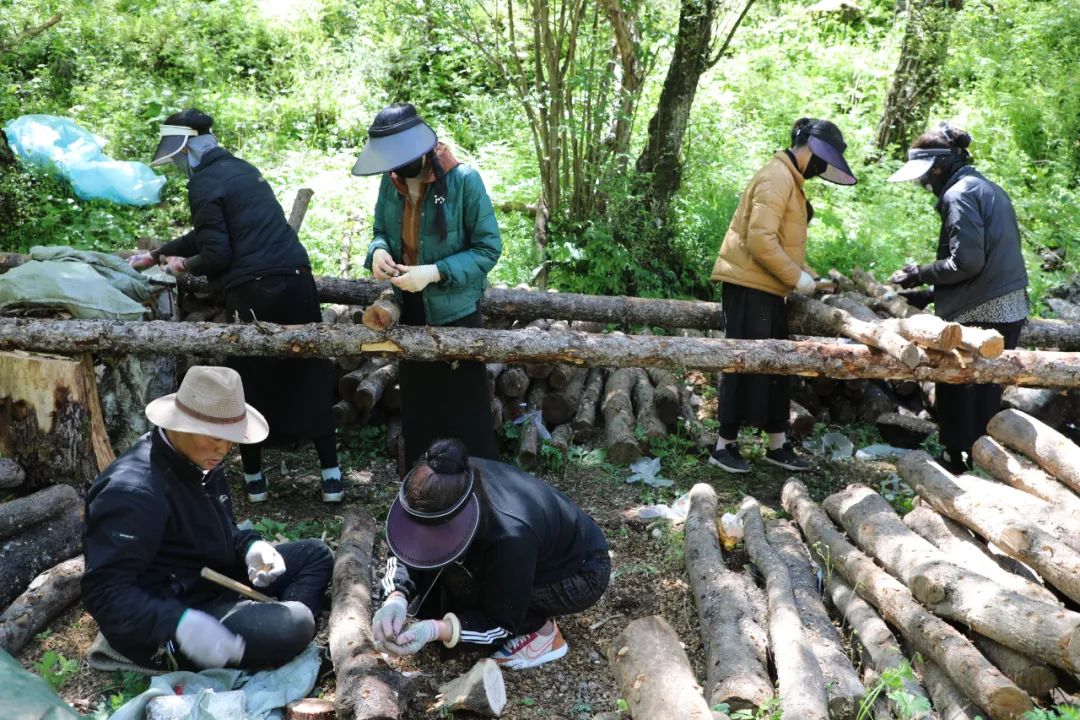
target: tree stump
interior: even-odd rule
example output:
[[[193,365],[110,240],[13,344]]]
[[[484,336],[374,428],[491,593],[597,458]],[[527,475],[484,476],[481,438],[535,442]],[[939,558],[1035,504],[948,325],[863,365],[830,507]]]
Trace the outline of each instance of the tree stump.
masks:
[[[87,487],[115,458],[102,418],[93,365],[88,354],[79,359],[14,351],[0,353],[0,454],[13,459],[24,469],[29,487],[50,485],[60,481],[78,488]]]
[[[654,615],[632,621],[614,640],[608,651],[608,659],[634,720],[712,720],[713,715],[703,696],[678,637],[666,620]]]
[[[477,662],[467,673],[444,684],[439,687],[438,698],[434,709],[441,712],[445,711],[450,713],[462,711],[485,717],[499,717],[507,702],[505,683],[499,665],[489,657]]]

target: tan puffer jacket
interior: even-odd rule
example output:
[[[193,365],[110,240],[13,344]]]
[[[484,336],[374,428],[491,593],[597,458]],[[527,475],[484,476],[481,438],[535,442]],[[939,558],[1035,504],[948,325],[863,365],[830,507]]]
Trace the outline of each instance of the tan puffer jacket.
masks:
[[[754,175],[742,196],[724,239],[711,274],[711,281],[728,282],[785,297],[792,292],[804,268],[808,220],[803,185],[804,179],[784,151],[780,151]]]

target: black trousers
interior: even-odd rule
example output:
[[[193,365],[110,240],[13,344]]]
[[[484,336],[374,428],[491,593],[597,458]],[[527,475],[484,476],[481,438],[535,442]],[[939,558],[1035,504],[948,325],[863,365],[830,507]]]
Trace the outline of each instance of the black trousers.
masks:
[[[718,418],[721,438],[736,438],[742,424],[752,425],[770,433],[787,432],[790,408],[790,380],[787,376],[773,375],[723,373],[719,385]],[[788,318],[785,298],[766,292],[725,282],[722,286],[722,305],[726,326],[725,337],[736,339],[786,339],[788,335]]]
[[[400,360],[399,365],[402,432],[405,449],[405,469],[406,473],[435,440],[455,437],[465,443],[470,456],[495,460],[499,459],[487,386],[486,364],[477,361],[435,362]],[[409,325],[427,325],[421,293],[404,293],[402,323]],[[479,328],[483,326],[481,314],[477,311],[451,323],[446,326]]]
[[[985,433],[988,421],[1001,409],[1003,389],[999,384],[958,384],[936,383],[935,390],[936,401],[935,410],[939,426],[940,441],[949,452],[950,457],[960,457],[955,453],[970,452],[975,441]],[[1025,320],[1011,323],[967,323],[973,326],[997,331],[1002,334],[1006,349],[1015,349]]]
[[[320,540],[310,539],[280,544],[276,548],[285,560],[286,572],[267,588],[257,588],[260,592],[279,600],[271,603],[250,601],[227,589],[211,600],[198,604],[196,608],[215,616],[231,631],[242,636],[245,641],[245,654],[238,666],[247,670],[282,666],[302,651],[315,636],[316,620],[323,608],[325,594],[333,572],[334,556],[329,547]],[[173,654],[182,669],[192,669],[196,666],[178,650]]]

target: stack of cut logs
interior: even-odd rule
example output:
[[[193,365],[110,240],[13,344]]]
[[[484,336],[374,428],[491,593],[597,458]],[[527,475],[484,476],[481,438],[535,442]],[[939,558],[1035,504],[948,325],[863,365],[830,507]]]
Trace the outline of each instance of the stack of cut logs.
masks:
[[[694,486],[685,531],[685,559],[708,663],[702,689],[689,671],[654,680],[647,667],[690,668],[674,634],[657,618],[634,621],[611,646],[610,659],[634,718],[708,717],[708,709],[722,703],[732,710],[761,707],[777,696],[785,717],[852,720],[864,709],[877,718],[908,717],[916,702],[948,719],[1018,719],[1038,703],[1068,701],[1080,664],[1080,448],[1051,427],[1017,410],[1005,410],[995,416],[973,450],[974,465],[995,479],[951,475],[922,451],[910,451],[899,461],[899,474],[919,495],[914,508],[901,518],[883,495],[856,483],[816,503],[802,483],[791,479],[783,489],[782,505],[793,520],[764,521],[757,501],[746,497],[740,510],[746,551],[765,587],[761,589],[747,570],[729,568],[718,541],[716,495],[709,485]],[[916,674],[904,679],[903,694],[879,695],[874,705],[871,691],[886,673],[899,680],[909,662]],[[847,643],[837,626],[852,634]],[[846,648],[858,650],[854,663]]]
[[[16,497],[0,504],[0,648],[15,655],[39,632],[47,627],[52,620],[78,599],[83,567],[81,550],[84,521],[82,500],[72,486],[54,485],[27,495],[17,496],[25,481],[25,474],[20,466],[10,459],[0,458],[0,494]]]

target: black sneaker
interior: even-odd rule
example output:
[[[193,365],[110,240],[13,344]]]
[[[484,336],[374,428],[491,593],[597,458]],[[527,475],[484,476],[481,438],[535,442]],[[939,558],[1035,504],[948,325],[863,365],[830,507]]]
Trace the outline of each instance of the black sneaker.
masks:
[[[253,481],[245,481],[247,492],[249,503],[260,503],[268,500],[268,485],[265,477],[261,477],[257,480]]]
[[[714,449],[710,452],[709,463],[718,467],[729,473],[748,473],[751,469],[749,462],[742,457],[740,453],[738,443],[727,443],[727,445],[721,450]]]
[[[789,470],[798,472],[805,471],[810,469],[810,465],[805,461],[796,455],[790,442],[785,442],[780,448],[773,450],[767,450],[765,454],[765,460],[770,463]]]
[[[972,469],[970,462],[966,462],[962,459],[963,453],[957,453],[960,457],[955,458],[949,451],[944,451],[933,460],[954,475],[959,476]]]
[[[341,478],[322,479],[322,498],[323,502],[332,503],[338,503],[342,502],[344,493],[344,484]]]

